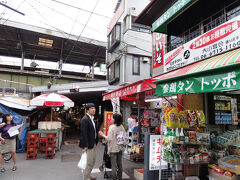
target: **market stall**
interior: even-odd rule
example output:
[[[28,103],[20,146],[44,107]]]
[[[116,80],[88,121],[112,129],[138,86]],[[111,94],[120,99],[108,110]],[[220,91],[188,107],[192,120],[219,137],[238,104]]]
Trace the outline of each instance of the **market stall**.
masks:
[[[116,90],[110,92],[103,95],[103,101],[107,100],[111,100],[115,102],[120,102],[114,99],[121,98],[121,104],[119,103],[117,106],[121,107],[121,112],[123,113],[123,117],[125,117],[125,123],[124,123],[126,131],[128,132],[128,138],[129,142],[125,150],[123,157],[129,160],[134,161],[143,160],[144,152],[144,135],[147,130],[148,132],[148,128],[144,122],[144,112],[147,108],[146,104],[144,101],[144,96],[145,92],[152,91],[153,87],[155,87],[155,84],[153,84],[151,79],[147,79],[143,80],[140,80],[131,84],[125,86]],[[129,117],[131,112],[135,112],[137,119],[138,119],[136,124],[135,127],[128,127],[127,120]],[[105,124],[108,124],[109,120],[108,117],[110,117],[109,115],[105,115]],[[127,107],[132,110],[128,113],[125,112],[126,108]],[[109,125],[106,126],[106,130],[108,126]],[[152,130],[154,130],[153,127]],[[128,103],[123,103],[126,102]],[[114,102],[113,105],[114,107]]]
[[[68,107],[72,107],[74,106],[74,102],[73,102],[68,98],[62,95],[61,95],[53,93],[48,94],[44,94],[36,97],[30,101],[30,105],[36,106],[39,107],[50,107],[50,113],[46,113],[48,111],[45,111],[45,116],[42,110],[38,115],[39,121],[34,123],[37,127],[37,129],[29,131],[28,133],[27,148],[27,159],[34,159],[37,157],[37,153],[44,153],[46,158],[54,158],[55,154],[55,150],[60,150],[62,142],[62,128],[61,119],[58,114],[54,109],[56,109],[56,107],[61,107],[63,106]]]
[[[240,108],[240,91],[239,57],[240,49],[235,49],[225,53],[185,67],[157,77],[155,94],[163,97],[176,95],[182,97],[182,108],[178,108],[174,106],[164,108],[162,112],[161,124],[162,146],[162,152],[160,152],[162,159],[169,164],[172,170],[174,178],[181,179],[191,176],[215,178],[216,179],[239,179],[240,171],[239,163],[240,149],[240,132],[239,128]]]

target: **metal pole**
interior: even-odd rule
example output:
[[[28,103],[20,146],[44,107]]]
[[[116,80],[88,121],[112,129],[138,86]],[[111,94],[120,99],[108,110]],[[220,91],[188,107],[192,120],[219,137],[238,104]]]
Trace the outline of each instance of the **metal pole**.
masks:
[[[92,71],[92,78],[94,78],[94,66],[95,62],[93,60]]]
[[[5,95],[6,82],[6,80],[3,81],[2,96],[4,97]]]
[[[24,51],[22,51],[22,56],[21,67],[21,71],[25,70],[24,69]]]

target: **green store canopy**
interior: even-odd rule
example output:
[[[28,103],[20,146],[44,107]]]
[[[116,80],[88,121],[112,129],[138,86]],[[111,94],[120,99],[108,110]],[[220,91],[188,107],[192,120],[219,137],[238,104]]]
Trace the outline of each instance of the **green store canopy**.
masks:
[[[167,33],[166,32],[166,24],[182,12],[192,4],[197,1],[195,0],[179,0],[174,4],[152,24],[152,28],[153,32]]]
[[[204,60],[184,67],[164,74],[159,76],[154,79],[154,83],[156,84],[156,88],[155,95],[170,95],[190,93],[196,93],[213,92],[240,89],[240,48],[233,50]]]

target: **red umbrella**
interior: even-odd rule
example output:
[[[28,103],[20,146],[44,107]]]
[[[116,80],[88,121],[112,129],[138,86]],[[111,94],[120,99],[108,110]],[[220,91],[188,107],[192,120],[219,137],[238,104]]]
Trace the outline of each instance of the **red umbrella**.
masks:
[[[41,107],[52,106],[63,106],[72,107],[74,106],[74,102],[65,96],[59,94],[53,93],[49,93],[51,94],[45,94],[38,96],[34,98],[30,101],[30,105],[35,106]]]
[[[62,106],[72,107],[74,106],[74,102],[65,96],[59,94],[53,93],[49,93],[51,94],[44,94],[36,97],[31,100],[30,103],[31,106],[45,107]],[[52,111],[51,113],[51,121],[52,119]]]

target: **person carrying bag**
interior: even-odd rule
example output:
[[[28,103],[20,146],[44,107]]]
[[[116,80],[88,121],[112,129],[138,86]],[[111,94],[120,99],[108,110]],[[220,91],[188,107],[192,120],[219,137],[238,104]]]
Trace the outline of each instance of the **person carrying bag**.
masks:
[[[111,158],[112,170],[112,179],[114,180],[119,179],[117,180],[122,180],[122,171],[123,173],[122,164],[122,152],[127,142],[126,137],[126,132],[123,126],[122,125],[122,116],[118,114],[113,114],[112,123],[113,123],[109,128],[108,134],[107,136],[101,131],[99,131],[99,135],[105,138],[108,142],[108,154],[109,154]]]

